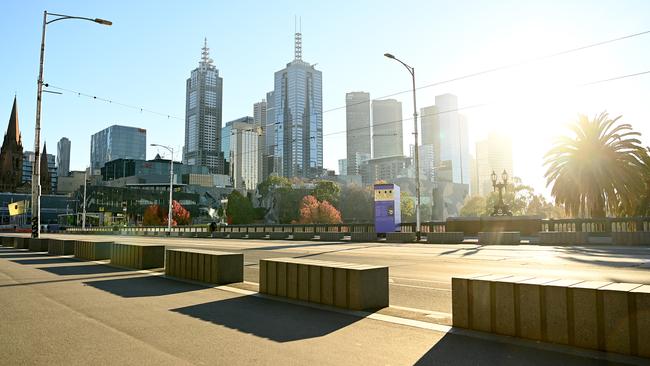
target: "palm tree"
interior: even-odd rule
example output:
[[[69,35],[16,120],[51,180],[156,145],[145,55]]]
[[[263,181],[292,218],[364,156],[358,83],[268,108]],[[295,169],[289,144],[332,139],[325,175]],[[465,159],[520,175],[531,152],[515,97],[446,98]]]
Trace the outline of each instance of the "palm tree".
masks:
[[[608,114],[604,112],[591,120],[582,114],[570,128],[575,134],[574,138],[560,136],[545,157],[547,186],[552,185],[552,194],[558,204],[564,204],[567,214],[579,217],[603,217],[607,214],[628,215],[633,214],[637,206],[635,201],[644,189],[643,176],[645,151],[637,138],[641,134],[633,131],[630,124],[616,124],[621,117],[609,119]]]

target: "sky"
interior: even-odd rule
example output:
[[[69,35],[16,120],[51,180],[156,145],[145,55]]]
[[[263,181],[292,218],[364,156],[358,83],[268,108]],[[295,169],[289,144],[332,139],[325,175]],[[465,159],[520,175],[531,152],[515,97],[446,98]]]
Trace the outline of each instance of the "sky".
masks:
[[[594,84],[593,82],[650,71],[650,33],[554,57],[544,56],[650,30],[650,1],[358,1],[297,2],[291,1],[116,1],[104,2],[72,1],[11,1],[0,1],[0,127],[5,130],[15,94],[18,99],[20,127],[25,150],[33,150],[37,76],[43,11],[112,20],[112,27],[72,19],[48,25],[47,32],[44,79],[47,84],[65,89],[61,95],[44,93],[41,139],[48,144],[48,152],[55,153],[57,141],[64,136],[72,140],[71,170],[83,170],[90,162],[90,135],[115,123],[147,129],[147,143],[170,145],[181,152],[184,136],[185,81],[198,65],[203,39],[207,38],[213,60],[224,80],[223,123],[253,113],[253,105],[273,89],[273,74],[293,59],[294,16],[300,16],[303,39],[303,60],[314,64],[323,74],[324,166],[338,171],[338,159],[345,158],[345,92],[366,90],[374,100],[403,91],[393,97],[403,103],[405,154],[413,139],[411,77],[401,65],[382,56],[388,51],[416,68],[417,108],[433,105],[436,95],[451,93],[458,95],[460,110],[469,120],[470,151],[492,131],[513,137],[514,174],[543,194],[549,194],[544,179],[543,156],[557,136],[567,134],[566,125],[582,114],[593,116],[604,111],[632,125],[645,145],[650,145],[650,73]],[[440,82],[508,65],[515,65],[497,71],[446,83]],[[148,146],[147,159],[168,152]],[[78,91],[100,99],[77,95]]]

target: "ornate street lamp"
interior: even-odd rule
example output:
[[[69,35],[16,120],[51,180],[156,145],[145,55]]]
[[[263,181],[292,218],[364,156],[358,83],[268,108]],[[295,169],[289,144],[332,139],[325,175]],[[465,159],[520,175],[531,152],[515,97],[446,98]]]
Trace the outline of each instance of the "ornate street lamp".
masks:
[[[491,216],[512,216],[512,213],[507,205],[503,201],[503,190],[507,189],[508,175],[505,168],[501,175],[502,182],[497,184],[497,175],[494,170],[491,175],[491,179],[494,191],[498,189],[499,195],[499,200],[495,205]]]

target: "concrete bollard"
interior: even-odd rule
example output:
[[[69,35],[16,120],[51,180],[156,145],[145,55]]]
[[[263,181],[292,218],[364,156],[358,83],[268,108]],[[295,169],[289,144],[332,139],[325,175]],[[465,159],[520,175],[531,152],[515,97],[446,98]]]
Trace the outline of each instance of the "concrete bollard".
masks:
[[[264,239],[269,234],[265,232],[249,232],[248,235],[248,239]]]
[[[540,244],[543,245],[584,245],[588,244],[589,233],[585,232],[539,232]]]
[[[519,328],[517,334],[521,337],[534,340],[542,340],[544,335],[542,328],[542,324],[544,324],[545,310],[543,307],[544,294],[542,285],[557,280],[546,278],[533,278],[521,282],[517,284],[518,292],[518,296]]]
[[[290,233],[286,232],[270,232],[269,235],[269,239],[272,240],[286,240],[289,236]]]
[[[294,232],[292,235],[292,240],[302,241],[307,240],[312,240],[314,237],[314,233],[312,232]]]
[[[164,267],[165,246],[161,245],[126,244],[119,243],[113,243],[110,254],[111,264],[128,268],[141,269],[160,268]]]
[[[49,239],[48,246],[48,255],[69,255],[74,254],[74,240],[65,240]]]
[[[427,243],[436,244],[456,244],[464,242],[464,232],[435,232],[433,233],[426,233],[426,237]]]
[[[470,300],[469,304],[470,308],[469,315],[469,328],[486,332],[493,332],[494,327],[493,320],[493,302],[494,298],[492,292],[494,280],[510,277],[506,275],[489,275],[469,279]]]
[[[493,300],[492,309],[494,321],[493,327],[493,331],[498,334],[512,336],[516,336],[519,322],[517,298],[519,293],[517,283],[530,279],[530,276],[512,276],[499,279],[492,280],[492,288]]]
[[[19,249],[29,249],[29,242],[30,238],[22,237],[15,237],[14,240],[14,248]]]
[[[377,240],[377,233],[373,232],[353,232],[349,235],[351,236],[351,241],[358,242],[376,242]]]
[[[31,238],[29,239],[28,240],[28,247],[29,251],[39,252],[43,252],[48,251],[48,239],[38,238]]]
[[[627,246],[650,245],[650,232],[611,232],[612,239],[612,243],[615,245]]]
[[[89,260],[104,260],[110,258],[111,249],[113,242],[97,242],[74,240],[74,256],[78,258]]]
[[[343,240],[344,233],[338,232],[320,232],[319,234],[318,232],[319,238],[319,240],[324,241],[339,241]]]
[[[175,277],[220,285],[225,284],[243,281],[243,254],[239,253],[231,253],[215,251],[195,249],[166,249],[165,274]]]
[[[613,283],[598,289],[598,295],[602,297],[602,324],[604,343],[604,350],[607,352],[613,352],[625,354],[630,354],[632,346],[631,333],[631,316],[629,309],[632,296],[629,296],[629,292],[641,286],[640,284],[618,283]]]
[[[228,235],[229,238],[232,239],[241,239],[245,238],[246,234],[246,232],[230,232]]]

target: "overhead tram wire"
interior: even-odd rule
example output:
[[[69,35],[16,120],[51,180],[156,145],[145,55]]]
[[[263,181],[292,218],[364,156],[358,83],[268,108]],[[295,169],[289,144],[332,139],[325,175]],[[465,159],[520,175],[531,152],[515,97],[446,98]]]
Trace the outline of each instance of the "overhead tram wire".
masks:
[[[445,80],[423,85],[415,88],[417,90],[423,89],[446,84],[500,71],[521,66],[532,63],[561,56],[612,43],[649,34],[650,34],[650,30],[630,34],[615,38],[586,45],[541,56],[531,58],[517,62],[488,69]],[[411,93],[413,89],[409,89],[376,98],[374,100],[379,100],[407,93]],[[361,102],[358,102],[347,105],[331,108],[322,112],[324,113],[339,110],[351,106],[366,103],[365,101]]]
[[[418,90],[462,80],[478,76],[508,69],[543,60],[561,56],[572,53],[628,39],[650,34],[650,30],[630,34],[574,48],[536,57],[510,64],[492,68],[441,81],[436,82],[417,87],[416,90]],[[165,113],[159,112],[136,106],[123,103],[77,91],[67,89],[48,84],[44,84],[44,86],[68,92],[106,102],[123,106],[129,108],[166,117],[169,119],[174,119],[184,121],[184,119]],[[322,114],[342,109],[350,106],[367,103],[364,101],[323,110]],[[402,94],[413,92],[409,89],[379,97],[374,100],[383,99]],[[265,127],[270,126],[274,124],[267,124]]]
[[[590,86],[618,80],[650,74],[650,70],[646,71],[612,77],[574,85],[575,88]],[[419,117],[426,117],[461,111],[495,105],[495,103],[479,103],[481,104],[476,104],[422,115]],[[371,127],[357,127],[359,128],[341,130],[327,133],[322,135],[322,137],[326,137],[340,134],[352,131],[358,131],[368,129]],[[106,102],[110,102],[108,99],[100,98],[87,94],[61,88],[57,88],[57,89],[89,97]],[[413,117],[408,117],[397,120],[389,121],[378,124],[373,124],[372,127],[412,120]],[[184,120],[173,116],[151,111],[151,113],[155,113],[162,116],[166,116],[173,119]],[[117,104],[127,106],[131,108],[140,110],[141,108],[121,103],[112,102],[113,104]],[[278,123],[265,124],[265,127],[273,126]],[[261,151],[258,149],[246,153],[251,153]],[[149,112],[146,108],[141,110]]]

